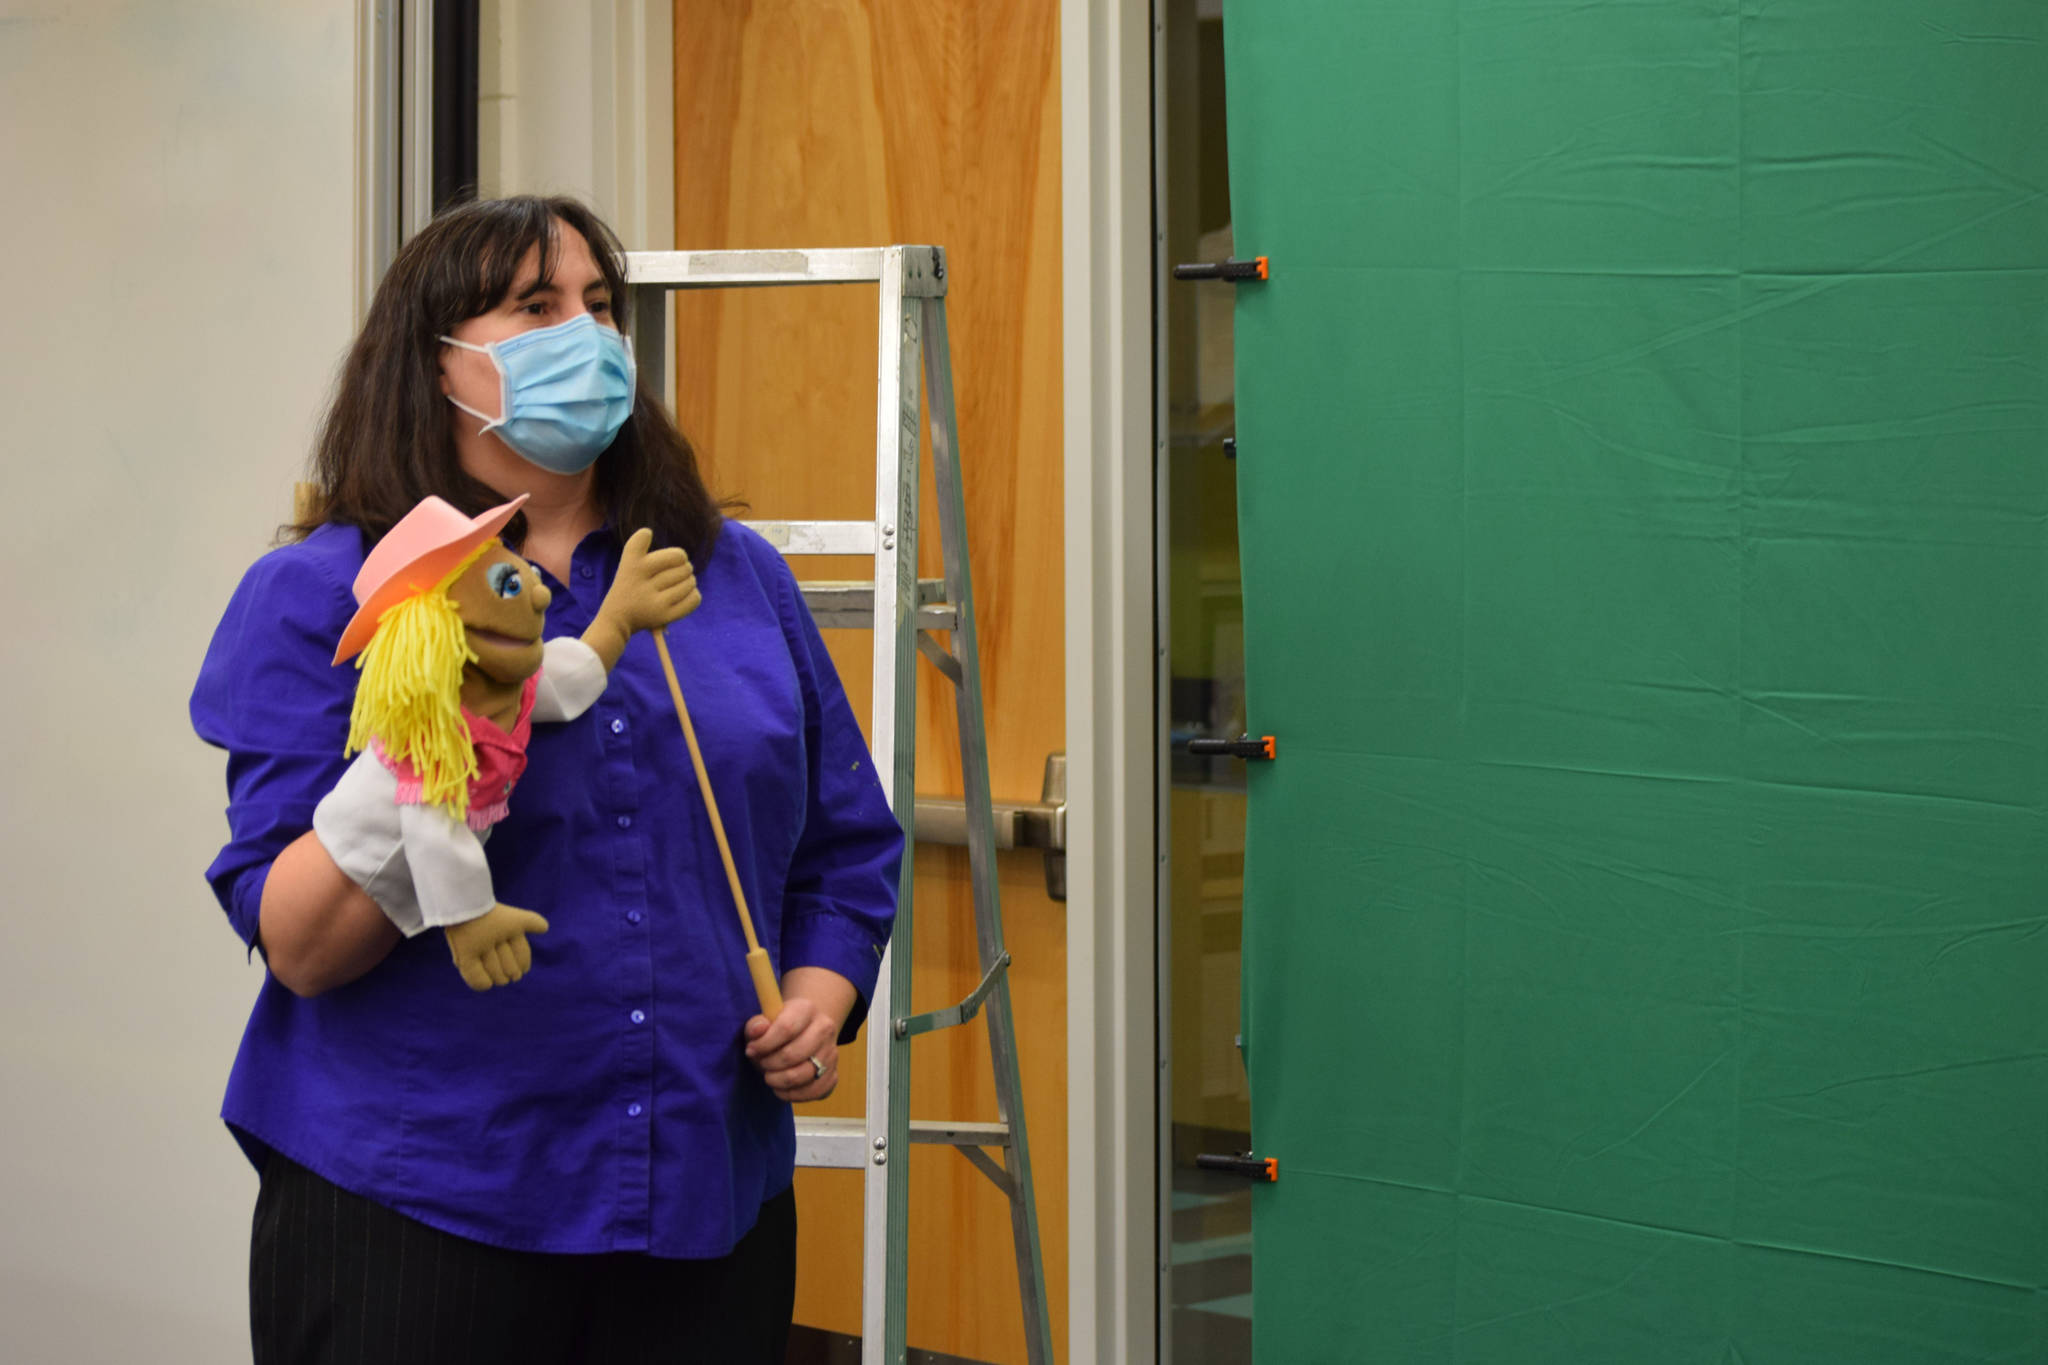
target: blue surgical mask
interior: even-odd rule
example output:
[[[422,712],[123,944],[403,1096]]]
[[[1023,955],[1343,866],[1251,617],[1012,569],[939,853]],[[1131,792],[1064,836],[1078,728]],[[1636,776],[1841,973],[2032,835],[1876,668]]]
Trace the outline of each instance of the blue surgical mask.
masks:
[[[495,432],[512,450],[544,469],[567,476],[583,472],[610,445],[631,412],[636,387],[633,356],[619,333],[586,312],[567,322],[480,346],[443,335],[441,342],[488,355],[501,376],[501,416],[495,419],[449,396],[456,407],[484,421],[484,433]]]

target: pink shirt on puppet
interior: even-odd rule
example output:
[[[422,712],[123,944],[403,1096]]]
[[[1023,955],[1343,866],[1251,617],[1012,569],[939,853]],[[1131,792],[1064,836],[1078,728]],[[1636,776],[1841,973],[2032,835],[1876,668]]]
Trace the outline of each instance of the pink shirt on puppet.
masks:
[[[484,832],[508,814],[510,796],[524,771],[539,681],[539,674],[525,682],[517,717],[510,732],[465,707],[461,713],[468,726],[476,758],[477,772],[470,778],[467,824],[472,831]],[[371,750],[397,780],[397,803],[419,805],[423,799],[423,780],[415,767],[407,761],[390,757],[374,739]]]

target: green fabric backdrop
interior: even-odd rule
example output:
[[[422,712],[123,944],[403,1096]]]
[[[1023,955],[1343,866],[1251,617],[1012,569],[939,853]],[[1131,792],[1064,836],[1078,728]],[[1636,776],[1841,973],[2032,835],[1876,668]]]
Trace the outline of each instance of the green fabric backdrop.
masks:
[[[1256,1144],[1283,1172],[1256,1197],[1254,1330],[1259,1362],[1798,1365],[2048,1361],[2048,316],[2048,5],[2036,0],[1228,0],[1225,26],[1237,254],[1271,256],[1272,278],[1237,294],[1239,469],[1250,714],[1280,758],[1251,772],[1244,985]]]

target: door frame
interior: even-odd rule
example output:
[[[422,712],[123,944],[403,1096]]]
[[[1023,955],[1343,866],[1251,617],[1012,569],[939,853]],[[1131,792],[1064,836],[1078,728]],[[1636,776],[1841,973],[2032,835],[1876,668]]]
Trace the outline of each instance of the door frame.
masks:
[[[1150,5],[1129,0],[1061,0],[1063,346],[1068,776],[1069,1361],[1076,1365],[1116,1365],[1157,1359],[1158,1266],[1157,1017],[1155,911],[1158,880],[1156,650],[1153,101],[1154,22]]]

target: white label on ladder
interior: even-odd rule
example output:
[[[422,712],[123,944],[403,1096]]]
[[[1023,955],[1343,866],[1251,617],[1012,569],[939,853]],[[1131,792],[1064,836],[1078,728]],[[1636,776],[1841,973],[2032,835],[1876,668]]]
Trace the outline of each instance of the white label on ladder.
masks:
[[[808,255],[804,251],[786,250],[782,251],[730,251],[711,253],[691,253],[687,271],[693,275],[765,275],[810,274]]]
[[[744,523],[785,555],[817,555],[834,554],[870,556],[875,553],[877,537],[875,523],[864,521],[749,521]]]

